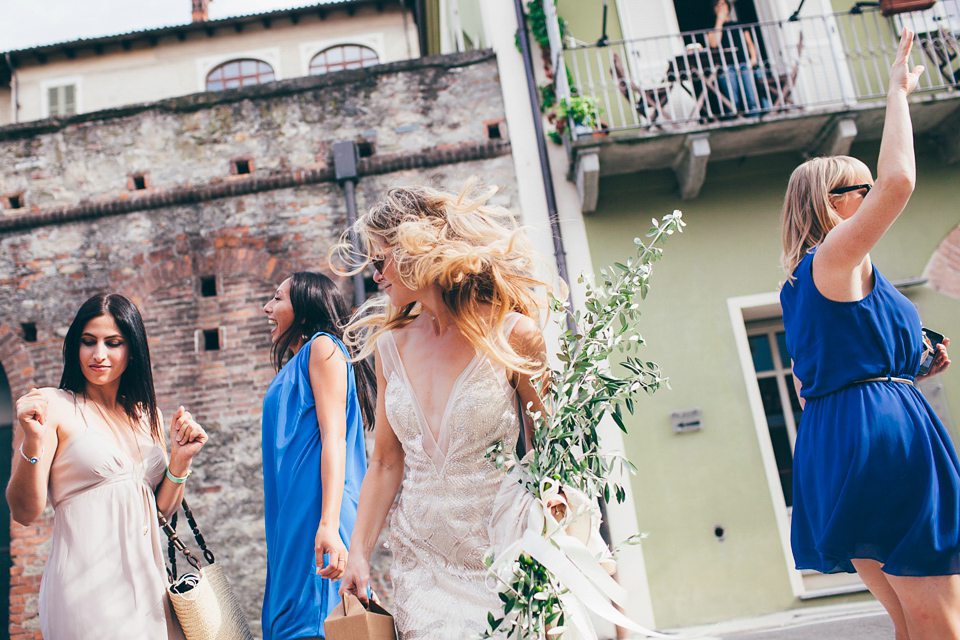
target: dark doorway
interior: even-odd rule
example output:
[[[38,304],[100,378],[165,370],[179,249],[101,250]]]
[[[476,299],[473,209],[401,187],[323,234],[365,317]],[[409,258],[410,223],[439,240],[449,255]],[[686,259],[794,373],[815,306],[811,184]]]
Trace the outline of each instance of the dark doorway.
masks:
[[[10,511],[4,496],[0,508],[0,639],[9,640],[9,614],[10,604],[9,600],[11,560],[10,545]],[[0,368],[0,482],[5,489],[10,477],[11,469],[13,402],[8,380],[1,365]]]
[[[713,9],[714,0],[674,0],[679,28],[681,32],[709,29],[715,25],[715,15]],[[757,21],[757,14],[753,0],[734,0],[730,3],[733,9],[732,18],[739,23],[752,23]]]
[[[714,0],[673,0],[677,17],[680,32],[696,31],[711,29],[715,24],[715,14],[713,10]],[[754,0],[729,0],[733,10],[731,17],[736,24],[752,24],[758,22],[758,16],[755,5]],[[751,32],[757,47],[759,56],[761,61],[767,61],[768,57],[766,51],[762,29],[753,28]],[[695,41],[707,46],[702,34],[696,37],[684,36],[684,43],[688,44]]]

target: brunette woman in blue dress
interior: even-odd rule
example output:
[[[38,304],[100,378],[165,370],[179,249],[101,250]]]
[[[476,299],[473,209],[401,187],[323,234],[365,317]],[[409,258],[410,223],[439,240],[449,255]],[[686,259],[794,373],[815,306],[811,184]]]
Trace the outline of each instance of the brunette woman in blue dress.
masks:
[[[324,638],[323,621],[339,600],[339,581],[346,563],[347,549],[356,516],[358,495],[366,467],[363,424],[373,424],[373,370],[365,361],[351,362],[351,354],[343,344],[341,323],[349,317],[349,310],[334,282],[320,273],[298,272],[283,281],[263,309],[271,326],[272,358],[278,372],[265,394],[262,419],[262,442],[267,560],[266,587],[262,610],[262,627],[265,640]]]
[[[893,618],[897,640],[944,640],[960,638],[960,464],[950,436],[914,384],[923,357],[934,355],[930,376],[949,366],[945,341],[932,352],[924,345],[918,311],[872,264],[869,252],[902,213],[913,191],[916,177],[912,127],[907,99],[924,68],[907,66],[914,34],[904,28],[891,74],[875,184],[865,164],[846,156],[815,158],[798,167],[791,176],[783,209],[783,265],[789,279],[780,292],[787,343],[803,409],[794,453],[794,499],[791,539],[797,568],[825,572],[856,572]]]

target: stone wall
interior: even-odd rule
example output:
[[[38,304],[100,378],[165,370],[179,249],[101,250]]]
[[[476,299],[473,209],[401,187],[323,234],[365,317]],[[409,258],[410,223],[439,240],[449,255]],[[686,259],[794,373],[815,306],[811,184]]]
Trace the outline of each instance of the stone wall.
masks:
[[[472,174],[504,187],[498,202],[516,210],[516,185],[495,60],[488,51],[403,62],[77,116],[0,128],[0,194],[22,194],[24,207],[0,210],[0,361],[15,399],[30,387],[59,383],[61,341],[77,308],[89,295],[102,290],[123,292],[138,304],[146,322],[160,407],[168,418],[180,403],[189,408],[210,433],[211,440],[198,457],[186,491],[207,539],[225,567],[258,634],[265,568],[259,421],[262,396],[273,375],[267,326],[261,308],[281,280],[296,269],[327,271],[327,250],[345,229],[344,193],[333,177],[332,144],[354,139],[364,143],[356,201],[361,210],[392,184],[429,183],[456,189]],[[12,526],[11,638],[39,638],[36,597],[52,521],[51,509],[31,527]],[[381,553],[374,586],[389,603],[389,557]],[[220,348],[208,351],[203,332],[215,332]],[[235,159],[246,160],[251,173],[238,172]],[[351,296],[351,282],[342,280],[344,291]]]

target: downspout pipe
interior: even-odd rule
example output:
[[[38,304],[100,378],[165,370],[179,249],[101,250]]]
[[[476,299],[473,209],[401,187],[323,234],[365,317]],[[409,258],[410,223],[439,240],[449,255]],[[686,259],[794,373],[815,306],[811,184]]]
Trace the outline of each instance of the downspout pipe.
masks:
[[[11,81],[13,105],[13,123],[19,123],[19,112],[20,108],[19,99],[19,82],[16,69],[14,66],[9,52],[7,52],[4,57],[11,74]]]
[[[518,39],[523,60],[527,87],[532,114],[542,179],[544,188],[549,222],[559,277],[566,283],[570,282],[559,219],[555,193],[545,139],[533,66],[529,36],[527,30],[522,0],[514,0],[518,30]],[[567,316],[567,329],[577,332],[571,316]]]
[[[514,0],[518,29],[518,39],[523,59],[529,97],[534,125],[541,170],[541,175],[545,192],[548,215],[559,277],[566,283],[570,282],[567,265],[554,189],[539,105],[539,98],[534,75],[530,43],[522,4],[522,0]],[[601,496],[600,502],[601,516],[600,529],[601,537],[609,547],[613,549],[611,533],[609,529],[606,505]],[[566,321],[567,329],[576,334],[577,330],[572,313],[567,315]],[[573,312],[573,300],[568,300],[569,309]],[[557,69],[554,74],[564,74],[563,69]],[[543,0],[548,3],[554,0]]]
[[[356,254],[360,254],[365,250],[360,246],[359,238],[355,229],[355,223],[357,219],[357,212],[355,192],[358,175],[358,164],[359,156],[356,142],[351,140],[334,143],[334,166],[336,178],[343,188],[346,203],[348,232],[350,241]],[[354,305],[357,309],[363,304],[366,298],[365,283],[362,272],[357,272],[352,277],[354,293]]]

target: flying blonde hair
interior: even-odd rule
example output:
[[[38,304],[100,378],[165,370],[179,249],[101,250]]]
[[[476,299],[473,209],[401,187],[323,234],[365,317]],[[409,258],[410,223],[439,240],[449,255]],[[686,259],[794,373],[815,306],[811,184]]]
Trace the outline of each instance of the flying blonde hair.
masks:
[[[515,352],[504,335],[503,328],[508,313],[515,311],[539,321],[543,299],[534,292],[535,287],[552,288],[534,275],[538,257],[523,230],[507,209],[487,203],[497,188],[475,189],[474,179],[467,182],[458,195],[423,186],[393,187],[358,220],[353,227],[364,255],[357,256],[347,232],[330,251],[330,264],[360,265],[349,269],[331,268],[342,275],[351,275],[363,269],[377,250],[390,251],[400,281],[413,291],[435,283],[442,290],[442,298],[460,332],[479,351],[512,371],[533,376],[544,371],[547,364]],[[388,330],[406,325],[422,311],[416,303],[400,308],[394,307],[384,294],[370,299],[357,311],[344,330],[344,342],[356,348],[358,360],[373,353],[378,336]],[[481,305],[490,307],[491,314],[481,313]]]
[[[829,191],[834,188],[862,183],[874,183],[868,167],[858,159],[847,156],[813,157],[796,168],[791,175],[787,189],[781,216],[782,251],[781,264],[790,282],[794,279],[793,273],[799,263],[810,249],[819,245],[825,237],[841,220],[831,204]]]

